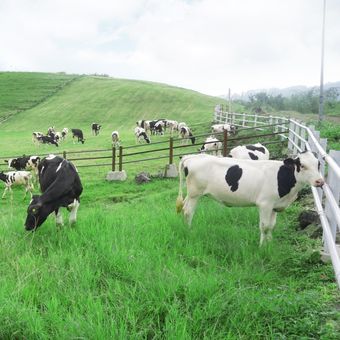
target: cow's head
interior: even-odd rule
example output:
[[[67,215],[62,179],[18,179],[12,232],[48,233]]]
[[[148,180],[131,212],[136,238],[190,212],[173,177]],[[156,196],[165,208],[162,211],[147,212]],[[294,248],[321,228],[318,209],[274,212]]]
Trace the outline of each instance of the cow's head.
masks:
[[[4,162],[8,164],[8,167],[9,169],[14,168],[16,167],[18,163],[17,159],[11,159],[7,160],[4,160]]]
[[[309,151],[300,153],[295,159],[288,158],[283,162],[287,166],[295,168],[295,175],[298,181],[302,183],[307,183],[315,187],[322,187],[324,181],[319,171],[320,169],[320,163],[316,157],[314,156],[312,152]]]
[[[29,206],[27,210],[27,215],[25,223],[25,228],[27,231],[31,231],[37,229],[40,225],[44,223],[48,216],[53,210],[53,208],[48,204],[43,204],[41,200],[39,195],[33,195],[32,199]]]

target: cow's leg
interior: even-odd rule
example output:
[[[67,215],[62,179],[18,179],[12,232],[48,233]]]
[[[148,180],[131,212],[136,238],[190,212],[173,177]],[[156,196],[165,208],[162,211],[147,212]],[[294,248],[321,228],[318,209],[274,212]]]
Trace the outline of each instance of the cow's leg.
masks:
[[[79,207],[80,204],[78,200],[76,199],[74,199],[74,202],[67,206],[70,211],[69,222],[71,225],[76,223],[77,215],[77,211]]]
[[[191,226],[192,220],[195,210],[199,197],[200,196],[193,197],[187,196],[184,201],[183,209],[184,217],[188,225]]]
[[[273,211],[272,207],[267,207],[263,208],[260,208],[260,233],[261,231],[260,245],[262,245],[267,241],[271,241],[272,237],[272,231],[275,225],[276,221],[276,217],[277,213]]]
[[[56,209],[55,211],[56,221],[56,226],[59,227],[63,226],[63,219],[62,214],[60,209]]]
[[[2,199],[4,199],[7,191],[8,190],[8,186],[6,185],[5,184],[5,189],[2,196]]]

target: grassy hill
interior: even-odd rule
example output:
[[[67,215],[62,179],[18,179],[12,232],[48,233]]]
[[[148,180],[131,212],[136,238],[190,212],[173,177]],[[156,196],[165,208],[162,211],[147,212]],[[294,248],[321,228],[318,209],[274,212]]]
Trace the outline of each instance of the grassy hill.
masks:
[[[67,86],[63,88],[32,109],[16,115],[2,125],[2,129],[7,130],[40,130],[45,131],[48,126],[54,125],[60,128],[67,126],[88,129],[93,120],[102,124],[104,128],[119,129],[134,126],[137,119],[149,119],[166,117],[170,119],[187,120],[189,116],[191,120],[211,120],[213,110],[216,103],[222,100],[204,95],[197,92],[161,84],[149,82],[86,76],[77,79]],[[3,105],[12,106],[16,96],[10,98]],[[30,96],[28,90],[23,90],[17,96]],[[4,96],[3,92],[4,85],[0,91],[0,97]]]
[[[42,73],[16,72],[0,72],[0,122],[14,114],[33,107],[39,104],[51,96],[71,82],[79,77],[79,76],[74,75]]]

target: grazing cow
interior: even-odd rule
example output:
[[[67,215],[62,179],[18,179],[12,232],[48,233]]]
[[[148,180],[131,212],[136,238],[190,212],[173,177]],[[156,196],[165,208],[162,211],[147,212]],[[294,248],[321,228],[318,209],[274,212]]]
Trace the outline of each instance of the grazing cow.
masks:
[[[78,129],[71,129],[73,136],[72,134],[72,138],[77,137],[79,143],[80,141],[83,145],[85,141],[85,140],[83,136],[83,134],[82,130]]]
[[[200,150],[201,153],[205,153],[209,154],[209,153],[216,156],[221,156],[222,144],[218,139],[213,136],[209,136],[211,137],[207,137],[205,141]]]
[[[174,131],[178,131],[178,127],[179,123],[177,121],[173,120],[168,120],[167,119],[166,124],[168,127],[170,131],[170,132],[171,137]]]
[[[32,135],[32,142],[36,144],[40,142],[39,141],[38,138],[43,136],[44,134],[41,132],[33,132]]]
[[[2,197],[4,200],[7,191],[8,189],[11,193],[11,198],[13,195],[11,186],[15,185],[24,185],[25,187],[25,194],[24,198],[25,198],[28,191],[30,192],[32,198],[32,196],[33,185],[31,182],[32,178],[32,174],[28,171],[12,171],[6,173],[0,172],[0,180],[2,180],[5,184],[5,189],[3,194]]]
[[[184,122],[180,122],[179,124],[178,122],[177,129],[179,131],[180,131],[182,127],[187,127],[187,124]]]
[[[267,148],[263,145],[260,143],[255,143],[257,144],[245,145],[235,147],[230,151],[229,156],[239,159],[263,160],[269,160],[269,152]]]
[[[147,135],[144,128],[136,127],[135,130],[136,143],[140,143],[144,140],[145,142],[149,144],[151,141],[149,137]]]
[[[151,130],[152,135],[153,134],[156,134],[163,135],[165,130],[165,125],[164,121],[160,120],[158,121],[156,121],[156,122],[153,126]]]
[[[224,124],[216,124],[211,127],[213,133],[221,133],[225,131],[227,131],[229,135],[235,135],[237,131],[237,127],[236,126],[232,124],[227,124],[228,123]]]
[[[120,140],[118,131],[113,131],[111,135],[112,137],[112,145],[116,148],[118,148],[120,145]]]
[[[98,135],[100,130],[102,126],[97,123],[92,123],[91,130],[92,128],[92,134],[96,136]]]
[[[70,212],[69,223],[72,224],[76,222],[77,213],[80,203],[80,199],[79,198],[83,189],[79,176],[75,167],[72,163],[58,156],[50,155],[43,159],[38,167],[39,173],[39,179],[42,195],[35,195],[34,194],[27,211],[27,216],[25,224],[26,230],[35,230],[41,225],[52,212],[54,212],[56,216],[56,222],[58,226],[63,224],[60,208],[65,206]]]
[[[57,148],[58,146],[58,144],[54,137],[53,137],[50,135],[46,136],[42,136],[37,138],[40,143],[45,144],[52,144],[56,146]]]
[[[67,134],[68,134],[68,128],[63,128],[63,130],[61,132],[61,139],[64,140],[65,139]]]
[[[189,140],[191,140],[191,141],[194,146],[195,142],[195,138],[192,133],[188,126],[182,126],[180,130],[180,136],[182,139],[182,144],[184,143],[188,143]]]
[[[262,161],[241,160],[230,158],[219,158],[205,154],[184,156],[180,163],[180,176],[179,193],[176,204],[177,212],[183,211],[186,221],[190,226],[198,199],[203,195],[209,195],[228,206],[257,206],[259,210],[261,235],[260,244],[271,239],[271,234],[276,222],[276,214],[283,210],[297,198],[298,192],[306,183],[320,188],[324,183],[319,171],[319,162],[310,151],[299,154],[295,159],[288,158],[283,161],[266,160]],[[187,195],[184,202],[182,192],[182,173],[183,169],[186,177]]]

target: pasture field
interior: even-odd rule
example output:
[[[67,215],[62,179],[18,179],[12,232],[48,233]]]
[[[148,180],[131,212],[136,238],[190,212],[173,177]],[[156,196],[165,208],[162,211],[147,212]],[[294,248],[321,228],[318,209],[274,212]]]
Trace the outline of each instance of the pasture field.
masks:
[[[166,161],[126,165],[128,179],[124,182],[108,182],[104,179],[109,167],[78,168],[84,188],[76,226],[71,228],[67,222],[68,213],[64,212],[65,226],[57,231],[53,215],[34,233],[27,233],[23,227],[30,198],[23,199],[23,188],[15,188],[12,201],[9,194],[0,203],[0,260],[0,339],[218,339],[340,339],[340,300],[332,267],[321,262],[318,251],[321,247],[321,239],[313,240],[296,230],[298,215],[304,205],[297,202],[279,215],[272,243],[259,249],[258,213],[256,208],[227,208],[206,197],[201,199],[190,229],[175,211],[175,203],[178,191],[178,179],[153,178],[151,182],[141,185],[135,184],[134,175],[143,170],[156,174],[165,167]],[[111,147],[110,136],[112,130],[120,130],[124,144],[134,144],[133,129],[138,118],[155,117],[158,111],[143,111],[140,107],[163,106],[153,102],[154,94],[132,101],[137,85],[144,91],[143,82],[131,82],[129,86],[117,96],[100,85],[102,81],[119,88],[119,80],[102,79],[81,77],[33,109],[17,114],[0,126],[0,157],[5,156]],[[155,84],[145,83],[150,91],[159,92],[158,103],[175,92],[179,99],[172,102],[176,109],[165,116],[190,122],[209,121],[216,99],[204,96],[197,99],[192,91],[184,91],[182,104],[177,104],[182,95],[180,90],[163,85],[157,90]],[[84,145],[72,143],[70,135],[58,149],[54,146],[35,147],[31,142],[31,131],[44,131],[51,125],[83,128],[87,139]],[[92,121],[103,122],[104,128],[98,137],[89,135]],[[106,106],[96,111],[101,100],[106,100]],[[105,91],[100,101],[96,96]],[[0,169],[5,169],[5,163],[0,163]],[[165,139],[159,135],[154,141]],[[145,117],[139,116],[139,112],[145,112]],[[171,107],[171,102],[162,107]],[[111,105],[116,105],[111,114]]]

